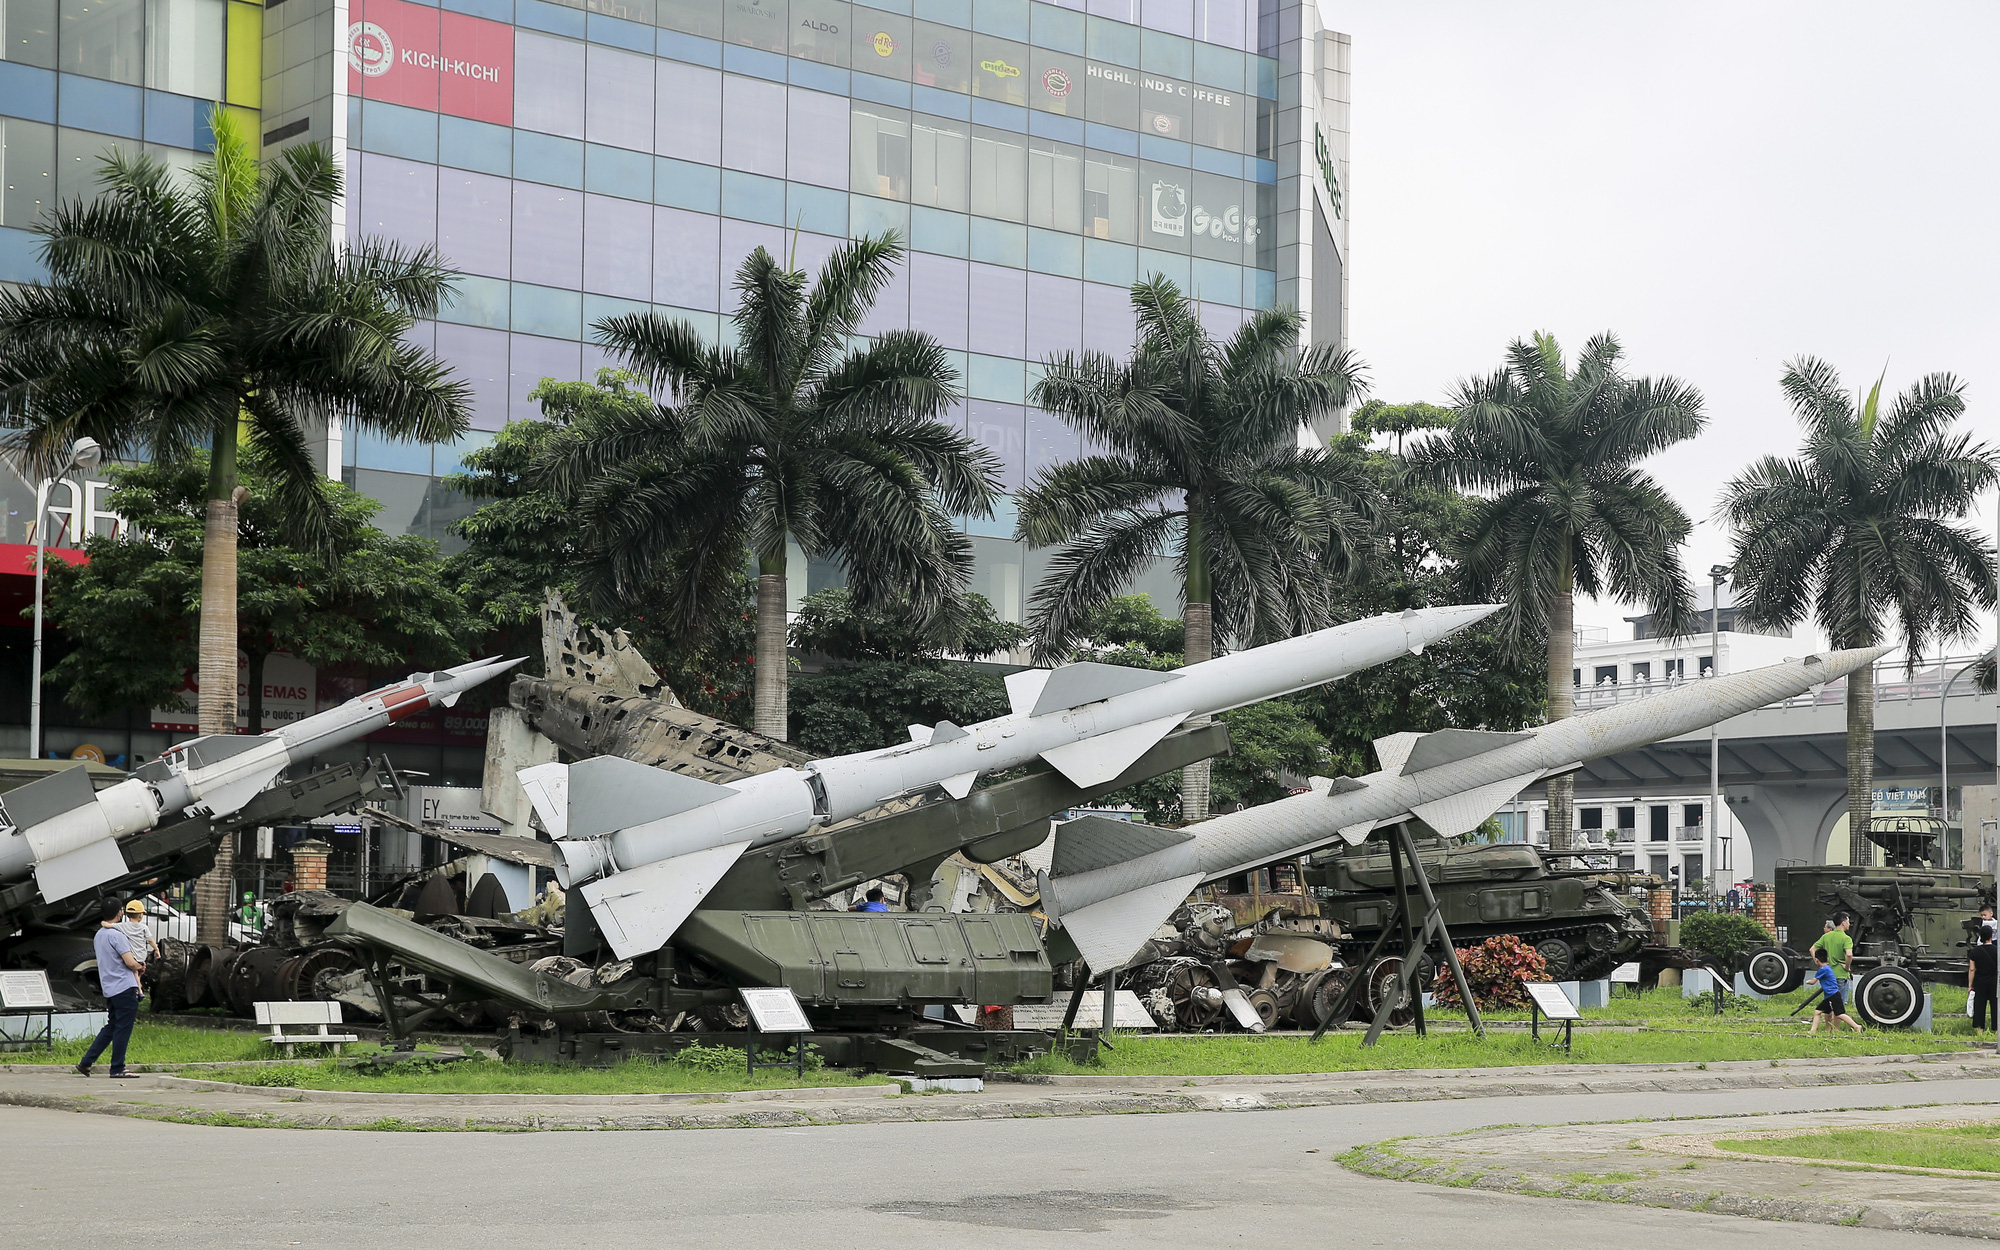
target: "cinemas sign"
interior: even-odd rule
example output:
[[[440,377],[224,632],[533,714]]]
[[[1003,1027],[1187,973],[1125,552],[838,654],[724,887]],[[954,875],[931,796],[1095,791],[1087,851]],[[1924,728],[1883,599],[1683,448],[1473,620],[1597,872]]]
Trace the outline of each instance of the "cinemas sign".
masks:
[[[359,0],[349,7],[350,24],[347,31],[348,91],[356,96],[503,125],[512,125],[513,29],[507,25],[399,0]]]

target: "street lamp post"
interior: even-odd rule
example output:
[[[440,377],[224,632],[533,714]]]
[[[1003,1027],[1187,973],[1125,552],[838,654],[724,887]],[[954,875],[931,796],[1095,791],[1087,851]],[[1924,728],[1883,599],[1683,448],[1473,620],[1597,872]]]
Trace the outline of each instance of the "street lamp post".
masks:
[[[1948,755],[1948,726],[1947,721],[1948,701],[1952,688],[1960,678],[1972,673],[1977,666],[1976,662],[1964,666],[1945,682],[1940,697],[1940,792],[1939,815],[1948,839],[1948,780],[1949,776]],[[1961,864],[1964,850],[1961,846]],[[1946,848],[1940,845],[1940,852]]]
[[[1719,782],[1719,724],[1710,728],[1710,800],[1707,827],[1707,875],[1712,885],[1718,881],[1721,804]],[[1719,613],[1720,590],[1732,572],[1732,566],[1717,564],[1711,567],[1711,677],[1721,676]]]
[[[40,759],[42,745],[41,684],[43,649],[44,593],[46,542],[45,525],[49,493],[56,481],[66,479],[73,473],[87,474],[102,461],[102,449],[96,441],[86,436],[75,440],[65,464],[57,473],[42,481],[38,487],[34,526],[36,537],[31,683],[30,690],[30,725],[29,758]],[[72,487],[74,504],[82,501],[74,497],[76,488]],[[77,507],[79,517],[87,510]]]

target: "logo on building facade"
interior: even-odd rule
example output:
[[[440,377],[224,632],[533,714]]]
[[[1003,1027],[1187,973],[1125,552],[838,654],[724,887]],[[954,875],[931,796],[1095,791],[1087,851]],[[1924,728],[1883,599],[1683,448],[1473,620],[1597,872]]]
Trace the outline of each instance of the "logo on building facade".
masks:
[[[1070,76],[1062,68],[1050,68],[1042,75],[1042,84],[1049,95],[1056,98],[1065,98],[1070,94],[1073,85]]]
[[[1323,130],[1315,124],[1316,157],[1333,212],[1337,219],[1344,218],[1341,184]]]
[[[360,21],[351,24],[348,30],[349,45],[348,58],[353,69],[368,77],[378,77],[387,72],[395,63],[395,47],[390,37],[382,27],[372,22]]]
[[[1151,227],[1154,233],[1178,237],[1186,237],[1187,221],[1186,190],[1181,185],[1164,181],[1155,181],[1152,186],[1151,201]]]
[[[943,40],[935,41],[932,51],[932,61],[941,68],[947,68],[952,65],[954,58],[954,50],[952,44]]]
[[[898,48],[897,42],[888,32],[877,31],[872,38],[872,47],[878,57],[886,58],[892,56]]]
[[[980,69],[1002,79],[1019,77],[1021,73],[1019,68],[1015,67],[1001,59],[981,61]]]

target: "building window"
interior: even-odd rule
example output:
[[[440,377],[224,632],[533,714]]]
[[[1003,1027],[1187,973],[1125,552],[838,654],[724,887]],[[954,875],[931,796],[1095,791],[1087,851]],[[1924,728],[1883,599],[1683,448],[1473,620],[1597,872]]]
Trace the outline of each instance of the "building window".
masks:
[[[913,203],[955,212],[965,212],[967,208],[971,134],[969,125],[925,116],[913,118],[911,196]]]
[[[1579,809],[1579,824],[1581,828],[1588,830],[1601,830],[1603,826],[1603,809],[1599,807],[1588,807]]]
[[[1632,667],[1632,681],[1637,682],[1647,682],[1651,680],[1651,662],[1633,662]]]
[[[1684,826],[1690,828],[1700,828],[1705,824],[1704,815],[1705,805],[1697,803],[1690,803],[1683,806]]]
[[[143,82],[144,60],[143,0],[63,0],[60,11],[61,19],[59,68],[64,71],[136,85]]]
[[[1085,204],[1083,219],[1084,232],[1092,237],[1126,243],[1137,243],[1138,191],[1138,167],[1133,159],[1092,151],[1087,155],[1085,170]]]
[[[56,20],[56,0],[0,0],[0,60],[54,69],[57,59]]]
[[[1581,687],[1581,668],[1573,668],[1572,673],[1573,686]]]
[[[33,225],[44,209],[55,201],[55,127],[16,118],[0,117],[0,226],[24,229]]]
[[[1636,807],[1628,806],[1621,806],[1616,809],[1617,827],[1623,831],[1633,831],[1636,826]]]
[[[975,215],[1023,223],[1026,219],[1027,155],[1023,137],[1012,132],[975,126],[972,143],[971,182],[971,210]]]
[[[1083,149],[1051,140],[1037,138],[1031,141],[1029,156],[1029,225],[1074,234],[1082,232],[1082,205]]]
[[[1698,854],[1683,856],[1682,875],[1682,882],[1686,884],[1704,879],[1704,870],[1705,866],[1704,857]]]
[[[1668,680],[1676,680],[1685,677],[1685,660],[1677,658],[1663,661],[1663,677]]]
[[[1651,855],[1649,859],[1649,870],[1651,874],[1664,880],[1670,877],[1669,866],[1669,857],[1665,855]]]
[[[586,45],[519,29],[516,34],[515,70],[518,82],[535,84],[535,89],[517,92],[514,123],[519,128],[582,139],[584,131]]]
[[[1649,840],[1656,842],[1667,841],[1669,837],[1670,808],[1663,805],[1649,806]]]
[[[1712,675],[1714,667],[1714,658],[1711,654],[1700,657],[1698,671],[1699,676],[1706,677]]]
[[[911,156],[910,122],[908,116],[899,111],[864,109],[857,107],[852,111],[851,170],[851,190],[884,199],[905,200],[909,199]]]
[[[1622,871],[1631,871],[1635,869],[1635,857],[1631,855],[1618,855],[1616,862],[1617,868]]]
[[[211,101],[223,96],[223,61],[226,0],[148,0],[146,29],[147,43],[147,86]]]
[[[1594,684],[1601,686],[1606,685],[1616,685],[1618,681],[1618,669],[1616,665],[1601,665],[1594,668]]]

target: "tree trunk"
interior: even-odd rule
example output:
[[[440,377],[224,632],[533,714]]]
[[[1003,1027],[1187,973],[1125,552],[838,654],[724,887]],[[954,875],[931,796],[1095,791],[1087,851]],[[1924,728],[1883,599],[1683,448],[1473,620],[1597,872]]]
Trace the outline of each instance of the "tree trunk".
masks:
[[[1187,582],[1184,597],[1184,666],[1203,662],[1213,657],[1213,638],[1210,596],[1211,592],[1205,554],[1201,547],[1202,529],[1200,522],[1190,513],[1188,528]],[[1205,820],[1209,816],[1211,785],[1211,761],[1205,759],[1183,768],[1181,818],[1184,824]],[[1207,724],[1209,717],[1203,716],[1189,719],[1189,725]]]
[[[1875,687],[1873,665],[1855,671],[1846,678],[1847,737],[1846,748],[1849,863],[1859,866],[1874,864],[1875,846],[1866,835],[1872,819],[1875,716]]]
[[[786,551],[781,541],[774,551],[760,555],[756,605],[757,612],[754,673],[754,729],[762,735],[782,741],[788,739],[788,641]]]
[[[200,734],[233,734],[237,728],[237,556],[239,500],[237,496],[236,423],[233,419],[217,431],[212,441],[208,499],[206,504],[198,656],[198,722]],[[197,938],[202,944],[219,945],[227,940],[228,911],[235,897],[232,835],[220,839],[213,868],[196,883]]]
[[[1550,723],[1570,717],[1575,713],[1574,634],[1574,572],[1569,545],[1565,542],[1549,613],[1547,696],[1548,705],[1545,721]],[[1548,804],[1547,819],[1550,851],[1568,851],[1572,843],[1574,800],[1574,777],[1570,773],[1546,782]]]

